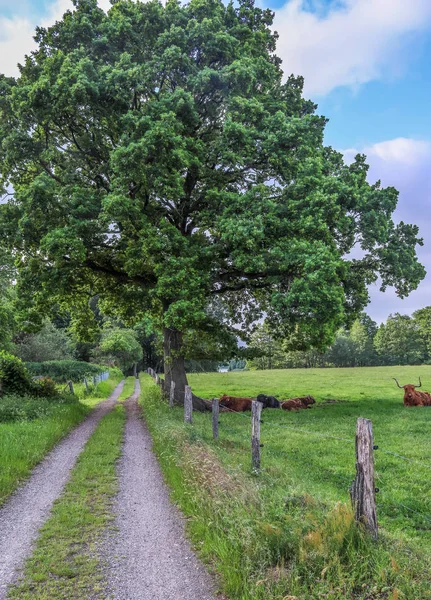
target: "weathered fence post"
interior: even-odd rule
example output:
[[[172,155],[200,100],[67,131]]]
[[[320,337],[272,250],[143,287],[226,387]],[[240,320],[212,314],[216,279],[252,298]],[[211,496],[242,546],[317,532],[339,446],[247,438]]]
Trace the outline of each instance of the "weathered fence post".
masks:
[[[74,391],[73,382],[71,381],[68,382],[70,393],[73,394],[74,394]]]
[[[360,417],[357,421],[356,440],[356,476],[350,489],[351,500],[355,513],[355,520],[362,523],[369,531],[375,540],[378,536],[378,529],[376,509],[374,468],[372,421]]]
[[[192,422],[193,400],[192,395],[192,391],[190,386],[186,386],[185,388],[184,407],[184,421],[191,424]]]
[[[212,423],[213,435],[214,439],[218,439],[219,437],[219,399],[217,398],[213,398],[212,403]]]
[[[170,394],[169,397],[169,404],[170,408],[173,408],[174,404],[175,396],[175,381],[171,380]]]
[[[97,386],[95,385],[97,385],[97,381],[96,376],[93,376],[93,385]]]
[[[160,379],[158,374],[155,374],[155,383],[158,385],[160,385]]]
[[[88,383],[87,378],[84,378],[84,382],[85,386],[87,392],[89,392],[89,387]]]
[[[257,401],[252,401],[252,434],[251,438],[252,458],[252,469],[257,473],[260,469],[260,425],[261,419],[262,403]]]

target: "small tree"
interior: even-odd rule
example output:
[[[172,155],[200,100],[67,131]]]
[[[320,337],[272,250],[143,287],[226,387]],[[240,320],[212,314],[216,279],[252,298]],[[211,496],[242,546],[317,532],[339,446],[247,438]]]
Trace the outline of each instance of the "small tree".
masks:
[[[15,352],[24,362],[42,362],[56,360],[70,360],[74,358],[74,343],[63,329],[57,329],[50,321],[46,321],[40,331],[35,334],[29,334],[21,333],[18,337],[15,347]]]
[[[128,370],[136,363],[142,359],[143,355],[142,348],[137,338],[137,334],[133,330],[114,328],[103,333],[99,346],[93,352],[94,361],[100,364],[106,364],[110,366],[117,366],[124,371]]]
[[[376,350],[383,364],[394,365],[408,365],[421,364],[424,360],[426,349],[425,343],[422,337],[418,326],[412,318],[406,315],[396,314],[390,315],[386,323],[381,325],[376,334],[374,342]]]
[[[246,334],[250,324],[265,315],[269,326],[287,338],[295,334],[303,347],[326,348],[341,325],[351,322],[368,302],[367,285],[381,276],[381,290],[393,285],[401,298],[417,287],[425,272],[415,256],[418,228],[404,223],[395,226],[391,218],[397,203],[397,190],[366,182],[368,167],[362,155],[347,167],[341,154],[322,144],[326,119],[316,114],[316,105],[302,98],[303,78],[290,76],[285,81],[275,51],[277,36],[272,30],[273,12],[255,7],[251,0],[226,5],[220,0],[192,0],[186,4],[116,0],[107,15],[97,7],[97,0],[74,0],[75,9],[50,28],[36,30],[37,50],[26,59],[18,79],[0,77],[0,184],[15,189],[13,199],[0,207],[0,238],[20,256],[19,283],[21,302],[31,307],[37,317],[55,304],[67,305],[86,330],[93,315],[87,300],[97,292],[103,310],[129,323],[150,313],[164,337],[166,383],[176,380],[177,401],[181,401],[187,380],[184,365],[184,332],[222,332],[236,324]],[[213,298],[220,298],[227,316],[220,321],[210,312]],[[354,259],[348,256],[354,245],[362,247],[363,257]],[[196,398],[195,408],[205,407]]]

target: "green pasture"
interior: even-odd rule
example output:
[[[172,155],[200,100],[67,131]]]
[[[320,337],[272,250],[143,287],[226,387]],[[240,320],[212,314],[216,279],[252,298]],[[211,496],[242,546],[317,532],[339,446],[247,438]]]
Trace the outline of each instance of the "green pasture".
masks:
[[[279,598],[287,594],[306,600],[323,597],[364,599],[431,598],[431,590],[426,580],[431,573],[431,408],[404,408],[402,394],[390,377],[397,376],[401,384],[413,382],[421,375],[425,389],[431,389],[431,366],[312,370],[260,371],[190,375],[189,379],[193,392],[208,399],[222,394],[254,396],[261,392],[284,398],[307,394],[315,396],[317,403],[312,409],[296,412],[268,409],[263,412],[261,429],[262,467],[260,475],[252,475],[250,461],[250,413],[220,413],[220,440],[212,440],[210,413],[193,413],[193,426],[184,426],[182,406],[169,410],[163,402],[151,400],[151,393],[144,390],[143,401],[162,463],[180,504],[192,520],[190,527],[196,543],[203,538],[204,557],[216,561],[224,579],[227,593],[233,598]],[[358,416],[372,419],[377,448],[375,455],[377,496],[380,542],[374,546],[353,536],[349,527],[349,486],[355,474],[355,429]],[[192,447],[203,464],[207,455],[213,457],[219,467],[212,467],[217,480],[220,467],[230,480],[241,482],[240,493],[232,492],[226,506],[213,506],[213,492],[202,489],[201,465],[188,472],[183,440]],[[237,555],[234,541],[238,536],[252,539],[260,550],[264,565],[255,564],[259,560],[246,541],[238,542]],[[185,477],[193,481],[197,478],[194,497],[180,486]],[[288,580],[283,583],[273,581],[268,569],[282,570]],[[207,487],[213,476],[209,472],[204,478]],[[205,519],[213,524],[210,532]],[[243,493],[250,501],[240,499]]]
[[[260,393],[270,394],[282,398],[311,394],[318,400],[335,399],[352,401],[365,400],[375,401],[386,400],[402,401],[402,391],[398,389],[392,378],[397,378],[401,385],[418,382],[418,376],[422,379],[423,389],[431,391],[431,365],[416,366],[310,369],[293,369],[262,371],[242,371],[238,372],[189,374],[188,379],[195,394],[206,398],[219,397],[223,394],[242,396],[254,396]]]

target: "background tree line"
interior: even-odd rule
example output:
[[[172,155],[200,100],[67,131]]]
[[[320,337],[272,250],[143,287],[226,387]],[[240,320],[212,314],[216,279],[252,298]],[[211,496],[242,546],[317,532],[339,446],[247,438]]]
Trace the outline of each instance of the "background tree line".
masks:
[[[261,324],[252,335],[249,350],[256,355],[246,363],[249,368],[262,369],[297,368],[330,367],[352,367],[386,365],[415,365],[431,363],[431,306],[415,311],[412,316],[396,313],[389,316],[386,322],[379,326],[364,312],[353,324],[349,330],[343,328],[338,331],[334,343],[323,353],[315,350],[301,351],[289,349],[290,340],[279,340],[272,335],[266,324]]]

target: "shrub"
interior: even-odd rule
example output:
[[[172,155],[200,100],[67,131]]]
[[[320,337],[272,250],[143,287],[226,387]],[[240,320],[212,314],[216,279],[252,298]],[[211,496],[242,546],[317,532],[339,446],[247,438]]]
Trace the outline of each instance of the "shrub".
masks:
[[[58,395],[58,393],[55,382],[49,377],[45,377],[43,378],[32,382],[33,392],[35,396],[41,397],[50,398],[54,397]]]
[[[64,383],[70,380],[77,382],[82,380],[86,377],[90,378],[107,370],[107,367],[81,361],[67,360],[62,361],[50,361],[38,363],[25,363],[32,376],[39,376],[48,377],[59,383]],[[108,369],[113,374],[122,374],[118,369]]]
[[[33,383],[27,369],[22,361],[18,358],[4,351],[0,351],[0,394],[18,394],[23,395],[32,393]]]

